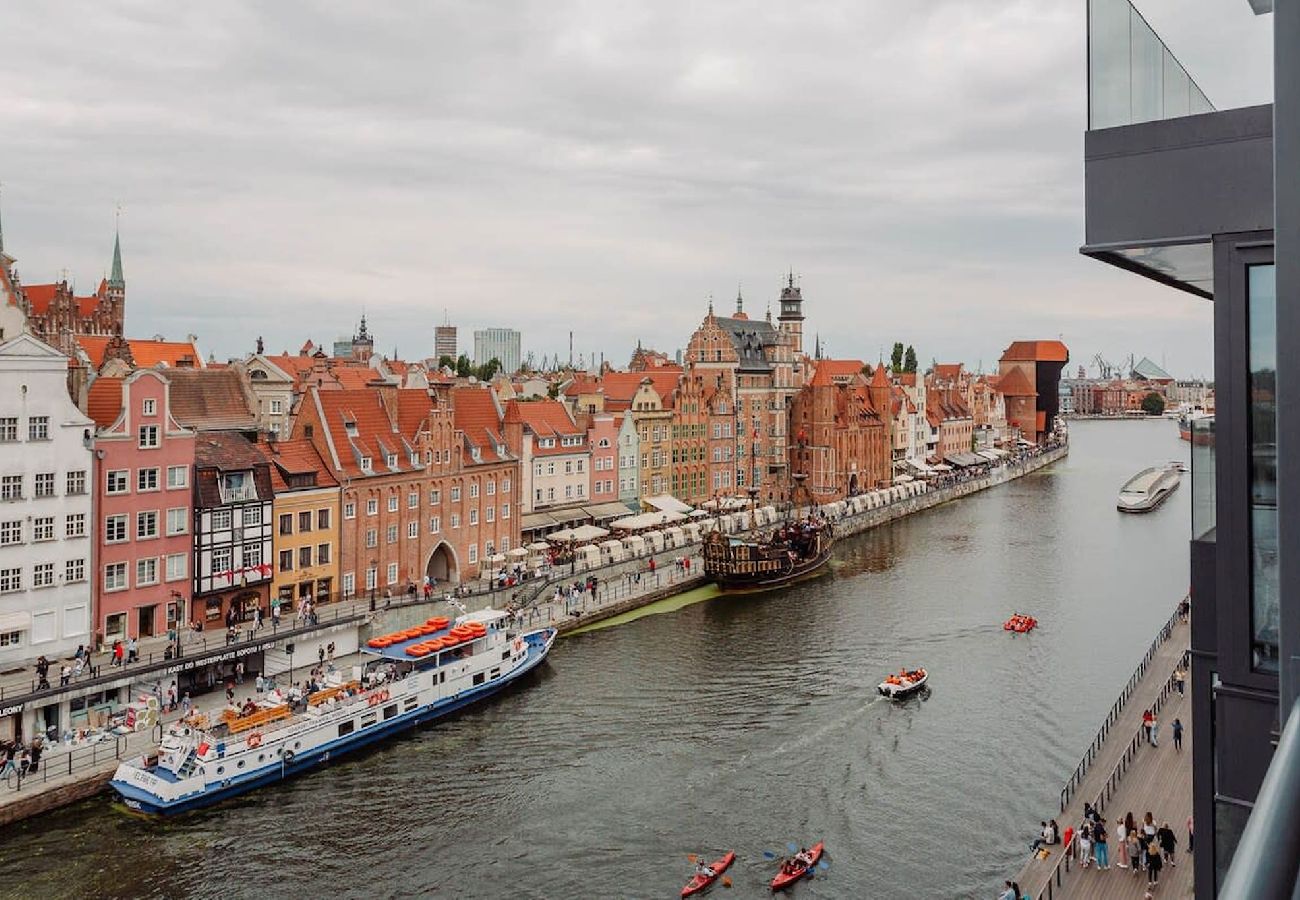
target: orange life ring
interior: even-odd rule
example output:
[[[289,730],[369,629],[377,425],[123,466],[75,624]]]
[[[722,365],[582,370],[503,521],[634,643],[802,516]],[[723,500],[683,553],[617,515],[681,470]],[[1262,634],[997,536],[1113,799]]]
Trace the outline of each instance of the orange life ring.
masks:
[[[252,732],[246,740],[247,747],[250,749],[254,749],[260,746],[262,742],[262,735],[257,732]]]

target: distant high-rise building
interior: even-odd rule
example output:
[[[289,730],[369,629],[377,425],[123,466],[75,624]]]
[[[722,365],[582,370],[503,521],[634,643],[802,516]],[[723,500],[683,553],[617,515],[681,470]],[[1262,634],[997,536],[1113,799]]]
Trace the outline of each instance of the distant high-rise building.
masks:
[[[488,328],[474,332],[474,363],[481,366],[494,358],[500,362],[502,370],[509,375],[518,371],[521,363],[521,334],[517,330],[505,328]]]
[[[458,357],[458,348],[457,327],[447,324],[435,326],[435,347],[434,354],[437,359],[446,356],[454,360]]]

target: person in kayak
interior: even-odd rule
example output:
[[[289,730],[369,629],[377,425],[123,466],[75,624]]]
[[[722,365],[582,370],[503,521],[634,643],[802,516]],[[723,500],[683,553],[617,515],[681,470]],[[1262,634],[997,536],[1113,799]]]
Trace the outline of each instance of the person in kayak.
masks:
[[[706,878],[713,878],[716,874],[713,868],[704,862],[702,858],[696,867],[696,875]]]

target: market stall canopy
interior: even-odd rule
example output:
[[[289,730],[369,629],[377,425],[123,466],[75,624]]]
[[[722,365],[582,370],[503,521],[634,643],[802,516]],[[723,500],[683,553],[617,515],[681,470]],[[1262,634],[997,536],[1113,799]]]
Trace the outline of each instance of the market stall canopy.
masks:
[[[963,468],[984,464],[987,460],[969,453],[948,454],[944,458],[946,462]]]
[[[516,547],[508,551],[508,556],[516,558],[522,557],[528,555],[528,548]]]
[[[904,461],[918,473],[925,474],[931,471],[931,467],[921,458],[909,458]]]
[[[626,504],[619,502],[607,502],[583,507],[589,518],[595,521],[606,521],[610,519],[627,516],[631,511]]]
[[[990,450],[979,450],[981,451],[976,451],[978,455],[990,461],[999,461],[1000,457],[995,453]]]
[[[905,474],[900,474],[893,479],[895,484],[904,484],[914,480],[912,476]]]
[[[685,516],[681,514],[672,512],[648,512],[614,521],[610,525],[611,529],[629,531],[657,527],[684,520]]]
[[[551,509],[547,510],[546,514],[552,517],[558,524],[564,524],[583,521],[588,518],[586,511],[579,507],[570,507],[561,509]]]
[[[492,554],[488,559],[488,563],[497,564],[505,562],[507,559],[506,554]]]
[[[945,464],[937,464],[930,467],[932,471],[937,472],[943,473],[952,471],[952,467]]]
[[[688,518],[695,519],[707,517],[711,515],[708,511],[701,509],[697,509],[689,514]]]
[[[669,494],[663,494],[643,499],[643,503],[661,512],[673,513],[684,515],[693,511],[691,507]]]
[[[720,508],[724,511],[730,510],[747,508],[751,505],[751,501],[747,498],[741,497],[728,496],[719,498],[716,500],[710,499],[700,504],[701,508],[712,510]]]
[[[582,525],[575,528],[563,529],[547,536],[549,541],[553,544],[558,543],[566,543],[570,541],[581,542],[594,540],[609,535],[609,530],[589,525]]]
[[[528,544],[526,548],[528,551],[537,552],[542,552],[550,549],[550,544],[544,541],[538,541],[533,543]]]

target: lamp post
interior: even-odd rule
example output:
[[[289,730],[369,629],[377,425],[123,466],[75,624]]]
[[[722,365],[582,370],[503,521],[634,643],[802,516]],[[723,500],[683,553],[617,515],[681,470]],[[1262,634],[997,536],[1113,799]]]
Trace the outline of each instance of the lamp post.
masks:
[[[571,575],[576,574],[576,537],[571,536],[569,540],[570,557],[571,565]]]
[[[176,608],[176,613],[173,630],[173,652],[174,658],[180,658],[182,655],[182,649],[181,632],[182,624],[181,620],[182,596],[178,590],[172,589],[170,593]]]

